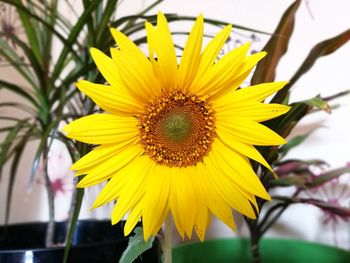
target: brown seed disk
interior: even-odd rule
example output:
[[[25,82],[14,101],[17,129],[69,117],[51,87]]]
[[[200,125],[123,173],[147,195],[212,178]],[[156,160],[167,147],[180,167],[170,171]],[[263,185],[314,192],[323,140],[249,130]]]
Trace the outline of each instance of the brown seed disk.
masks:
[[[202,160],[209,153],[212,143],[216,136],[215,129],[215,113],[210,105],[206,100],[202,100],[196,95],[182,91],[177,90],[170,92],[164,93],[145,107],[145,111],[139,116],[139,127],[141,142],[147,155],[157,163],[161,165],[165,165],[169,167],[184,167],[194,165]]]

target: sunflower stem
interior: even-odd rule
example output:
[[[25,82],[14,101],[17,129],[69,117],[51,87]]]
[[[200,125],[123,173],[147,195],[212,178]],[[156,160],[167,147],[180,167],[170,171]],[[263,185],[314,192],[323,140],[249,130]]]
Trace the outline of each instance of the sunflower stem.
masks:
[[[256,263],[260,263],[261,261],[260,251],[259,242],[261,237],[260,232],[260,231],[257,224],[257,220],[253,220],[246,217],[244,217],[250,232],[251,250],[253,261],[251,262]]]
[[[164,262],[167,263],[172,263],[172,225],[171,218],[172,217],[168,216],[165,222],[164,240],[165,242],[164,249],[163,254],[164,252]]]

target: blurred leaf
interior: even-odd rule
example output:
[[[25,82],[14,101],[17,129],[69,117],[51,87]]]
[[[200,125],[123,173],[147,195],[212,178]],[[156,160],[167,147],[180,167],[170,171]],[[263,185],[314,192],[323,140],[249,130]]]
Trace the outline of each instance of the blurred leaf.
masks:
[[[5,138],[0,147],[0,179],[1,181],[2,170],[5,163],[9,157],[8,154],[12,144],[21,130],[23,126],[23,121],[19,121],[16,125],[13,126]]]
[[[302,175],[292,175],[281,178],[275,179],[271,181],[270,182],[271,186],[287,187],[294,186],[305,188],[305,186],[306,182],[310,179],[310,175],[304,174]]]
[[[26,63],[23,59],[7,42],[3,37],[3,33],[0,33],[0,56],[10,64],[20,75],[30,83],[33,88],[33,89],[37,89],[37,84],[35,81],[35,77],[30,69],[29,65],[24,64]]]
[[[289,139],[287,144],[283,145],[279,150],[280,154],[280,158],[282,158],[292,149],[298,146],[299,145],[307,139],[311,133],[306,133],[308,134],[300,135],[296,136],[291,139]]]
[[[19,86],[0,79],[0,91],[2,87],[10,91],[15,93],[20,96],[24,98],[32,104],[37,108],[39,108],[40,107],[35,99],[29,92],[25,91],[25,89]]]
[[[307,185],[307,187],[312,188],[320,186],[326,183],[338,178],[342,175],[346,173],[350,173],[350,167],[344,166],[346,167],[339,168],[322,174],[314,177],[311,182],[310,181]]]
[[[28,187],[29,191],[31,189],[34,182],[35,177],[40,161],[42,155],[44,150],[46,149],[49,151],[49,148],[47,149],[48,146],[48,140],[52,132],[58,125],[60,121],[59,117],[58,119],[57,119],[48,124],[48,125],[41,135],[40,140],[40,142],[35,155],[34,158],[31,170],[31,174],[29,180]]]
[[[331,111],[330,105],[323,99],[322,99],[319,95],[311,99],[303,101],[302,102],[315,108],[318,109],[325,111],[325,112],[330,113]]]
[[[143,231],[142,227],[136,227],[133,232],[135,233],[135,235],[130,237],[129,240],[127,248],[124,251],[119,261],[119,263],[131,263],[135,261],[140,255],[152,247],[153,241],[154,241],[154,237],[150,237],[146,243],[143,235]]]
[[[29,9],[22,5],[12,0],[1,0],[1,1],[9,4],[16,7],[16,8],[22,12],[26,13],[32,19],[34,19],[38,21],[44,26],[46,27],[53,32],[54,35],[61,41],[64,46],[68,46],[69,47],[70,51],[75,57],[79,59],[79,57],[72,47],[71,44],[68,43],[65,36],[64,36],[58,31],[43,19],[37,15],[30,12]],[[16,0],[19,1],[21,0]]]
[[[17,8],[16,8],[22,22],[22,26],[24,27],[26,34],[27,38],[32,49],[35,57],[37,61],[41,62],[41,55],[39,43],[37,36],[39,34],[35,31],[39,29],[32,26],[34,25],[31,22],[31,17],[28,12],[24,12],[23,9],[26,9],[21,0],[12,0],[16,5],[17,3]]]
[[[63,49],[60,53],[60,55],[57,61],[52,74],[52,81],[55,81],[61,72],[68,54],[70,51],[72,47],[77,41],[78,37],[82,31],[83,27],[88,23],[89,19],[91,20],[91,16],[92,12],[96,9],[99,4],[100,1],[91,1],[89,5],[85,8],[83,12],[74,26],[71,30]]]
[[[263,49],[263,51],[267,51],[267,56],[262,60],[258,64],[252,78],[251,83],[253,85],[266,82],[270,82],[274,81],[275,77],[275,72],[280,59],[287,51],[290,38],[294,29],[295,15],[298,8],[300,6],[301,0],[297,0],[292,4],[288,8],[283,15],[275,31]]]
[[[109,0],[106,5],[104,9],[104,12],[102,16],[101,21],[98,25],[97,31],[96,34],[96,42],[99,43],[100,41],[104,41],[101,38],[103,31],[108,30],[107,25],[110,22],[111,18],[111,17],[116,10],[116,7],[118,3],[118,0]]]
[[[278,179],[274,180],[270,182],[272,186],[279,186],[284,187],[293,186],[297,186],[304,189],[310,189],[321,186],[333,180],[338,178],[346,173],[350,173],[350,167],[344,167],[333,170],[323,173],[319,175],[316,175],[312,173],[308,166],[315,164],[309,163],[298,162],[300,163],[293,162],[290,170],[282,177]],[[276,170],[276,173],[279,174],[278,170]],[[294,175],[287,175],[292,174]]]
[[[285,196],[272,196],[272,199],[282,201],[288,204],[295,204],[299,203],[306,204],[310,204],[315,206],[323,210],[339,216],[345,218],[350,218],[350,208],[343,207],[323,201],[323,200],[308,198],[289,197]]]
[[[279,102],[283,100],[288,93],[292,85],[304,74],[312,68],[315,63],[320,57],[328,55],[334,52],[345,44],[350,38],[350,29],[332,38],[323,41],[314,46],[302,64],[297,71],[293,76],[290,81],[285,87],[278,91],[274,98],[273,98],[271,102]]]

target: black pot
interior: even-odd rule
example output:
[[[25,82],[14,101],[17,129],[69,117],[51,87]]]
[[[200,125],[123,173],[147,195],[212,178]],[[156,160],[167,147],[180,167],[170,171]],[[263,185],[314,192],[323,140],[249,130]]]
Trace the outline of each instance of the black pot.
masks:
[[[69,255],[68,262],[73,263],[117,263],[128,243],[128,238],[123,236],[123,222],[116,225],[112,226],[110,221],[81,220],[77,223],[72,246]],[[45,248],[45,236],[47,223],[31,223],[29,224],[16,224],[5,227],[0,227],[0,263],[62,263],[63,257],[64,247]],[[159,262],[158,255],[158,246],[156,241],[152,248],[144,253],[136,262]],[[63,243],[66,232],[66,223],[60,222],[55,224],[55,244]]]

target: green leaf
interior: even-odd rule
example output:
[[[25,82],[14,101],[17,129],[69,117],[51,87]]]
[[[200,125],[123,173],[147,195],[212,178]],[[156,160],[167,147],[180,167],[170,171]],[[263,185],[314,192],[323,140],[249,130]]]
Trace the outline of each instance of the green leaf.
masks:
[[[314,46],[309,53],[302,64],[286,86],[279,91],[277,93],[271,102],[279,102],[283,100],[288,93],[292,85],[304,74],[310,70],[315,63],[320,57],[328,55],[334,52],[341,47],[348,41],[350,40],[350,28],[348,30],[332,38],[323,41]]]
[[[5,41],[4,34],[0,33],[0,56],[10,64],[20,75],[30,83],[34,90],[37,89],[37,84],[35,81],[35,77],[30,69],[29,65],[25,64],[27,62],[24,62],[22,57],[9,45],[7,41]]]
[[[47,148],[49,144],[48,141],[49,137],[53,130],[57,128],[58,124],[61,120],[59,118],[49,124],[41,135],[40,140],[40,142],[35,155],[31,170],[31,174],[29,179],[28,188],[31,189],[34,182],[35,177],[40,161],[40,159],[45,148]]]
[[[22,26],[25,28],[27,38],[35,56],[37,61],[41,61],[41,55],[39,43],[37,36],[36,30],[38,30],[38,28],[33,27],[33,25],[31,22],[31,16],[27,13],[22,10],[26,8],[23,4],[21,0],[13,0],[14,3],[18,5],[17,10],[22,22]]]
[[[96,36],[96,42],[99,43],[101,39],[101,38],[103,31],[108,30],[107,25],[110,22],[111,18],[111,17],[114,13],[116,9],[116,6],[118,2],[118,0],[109,0],[106,5],[104,9],[104,12],[102,16],[101,21],[98,26]]]
[[[68,54],[71,49],[71,48],[77,41],[78,37],[82,31],[83,27],[91,20],[91,15],[93,11],[97,8],[100,2],[101,1],[91,1],[89,5],[86,7],[73,28],[72,28],[64,46],[63,50],[62,50],[58,59],[55,67],[52,74],[52,81],[55,81],[61,72],[66,59]]]
[[[331,111],[331,108],[329,104],[322,98],[319,95],[311,99],[303,101],[302,102],[315,108],[318,109],[322,110],[328,113],[332,112]]]
[[[23,88],[19,86],[0,79],[0,91],[2,87],[10,91],[15,93],[20,96],[24,98],[32,104],[37,108],[41,107],[39,105],[33,96]]]
[[[281,57],[285,54],[288,48],[289,41],[293,31],[294,27],[295,19],[295,15],[298,8],[300,6],[301,0],[297,0],[292,4],[288,8],[283,15],[275,31],[263,49],[263,51],[267,51],[267,56],[262,60],[258,64],[252,78],[251,83],[253,85],[266,82],[270,82],[274,81],[275,77],[275,73],[276,69]]]
[[[8,153],[9,153],[11,146],[13,146],[15,140],[17,136],[23,127],[23,123],[24,122],[20,121],[15,125],[13,126],[7,135],[4,140],[1,144],[0,149],[0,178],[1,180],[2,169],[5,163],[8,159],[10,157]]]
[[[307,139],[311,133],[306,133],[308,134],[300,135],[296,136],[289,140],[287,144],[283,145],[279,150],[280,154],[280,158],[282,158],[292,149],[298,146],[299,145]]]
[[[124,252],[123,253],[119,261],[119,263],[131,263],[135,261],[141,254],[151,248],[154,240],[154,237],[150,237],[148,241],[146,243],[144,240],[143,231],[142,227],[136,227],[134,230],[135,235],[130,237],[129,240],[128,245]]]

